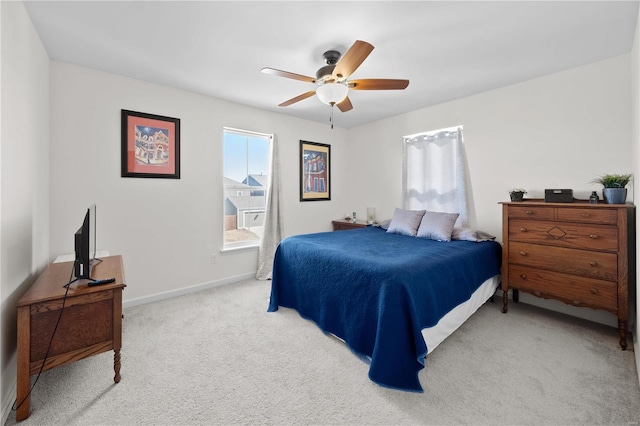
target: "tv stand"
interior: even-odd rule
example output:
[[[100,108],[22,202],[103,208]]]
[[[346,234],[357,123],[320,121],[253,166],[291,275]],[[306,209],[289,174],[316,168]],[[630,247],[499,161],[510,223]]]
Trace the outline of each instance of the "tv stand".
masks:
[[[114,382],[120,382],[120,352],[122,340],[122,292],[125,286],[122,255],[105,257],[92,268],[92,275],[99,279],[115,277],[115,282],[96,286],[88,286],[90,279],[78,279],[69,286],[67,296],[57,330],[52,342],[51,336],[61,311],[66,290],[64,286],[68,281],[75,262],[51,263],[32,286],[18,302],[17,335],[17,378],[16,421],[22,421],[30,416],[30,398],[31,376],[56,367],[66,365],[87,357],[111,350],[114,350]],[[44,359],[49,348],[49,355]]]

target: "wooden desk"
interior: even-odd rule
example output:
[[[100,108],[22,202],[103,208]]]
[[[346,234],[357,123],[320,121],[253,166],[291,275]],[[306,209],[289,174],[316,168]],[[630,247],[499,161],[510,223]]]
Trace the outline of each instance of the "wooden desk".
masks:
[[[89,280],[83,279],[76,281],[70,285],[61,318],[46,359],[44,360],[57,321],[60,315],[66,290],[64,286],[68,282],[72,272],[73,262],[51,263],[32,286],[19,301],[17,307],[17,405],[16,419],[20,421],[30,417],[30,377],[38,373],[44,364],[43,371],[77,361],[110,350],[114,350],[114,380],[117,384],[120,380],[120,352],[122,340],[122,291],[125,286],[122,256],[109,256],[93,267],[92,277],[98,279],[115,277],[116,282],[90,287],[86,286]]]

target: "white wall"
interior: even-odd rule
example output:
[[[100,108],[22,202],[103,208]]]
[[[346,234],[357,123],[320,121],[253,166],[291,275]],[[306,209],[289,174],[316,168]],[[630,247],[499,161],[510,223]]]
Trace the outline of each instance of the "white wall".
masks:
[[[590,181],[601,174],[632,172],[630,54],[372,123],[349,131],[299,120],[187,92],[53,61],[51,79],[51,168],[51,257],[72,251],[72,232],[77,228],[85,208],[95,201],[99,207],[99,248],[124,255],[128,286],[125,292],[125,302],[250,275],[255,271],[256,251],[223,254],[217,264],[210,264],[210,255],[222,247],[221,128],[225,126],[278,134],[284,172],[283,185],[286,235],[329,230],[329,221],[355,209],[364,218],[367,205],[376,207],[378,219],[390,218],[394,208],[401,204],[401,140],[404,135],[463,124],[473,209],[470,216],[472,224],[501,238],[501,210],[498,202],[507,200],[510,187],[527,187],[530,197],[543,197],[544,188],[572,188],[576,197],[587,198],[591,191],[601,189]],[[182,179],[176,180],[120,178],[120,108],[182,118]],[[332,144],[332,202],[298,202],[298,139]],[[574,308],[555,301],[547,301],[524,294],[521,300],[614,326],[617,319],[604,311]]]
[[[0,283],[2,303],[1,348],[1,363],[2,369],[1,384],[2,424],[15,397],[16,304],[18,300],[48,263],[49,223],[49,58],[21,2],[0,2],[1,18],[1,89],[2,119],[0,154]]]
[[[285,235],[331,230],[331,220],[342,215],[347,194],[346,130],[268,112],[184,91],[54,61],[51,68],[51,258],[73,251],[73,234],[80,225],[87,207],[94,202],[98,205],[98,248],[124,256],[127,287],[124,293],[125,302],[190,286],[205,285],[255,273],[257,265],[257,250],[221,254],[216,264],[210,264],[210,253],[220,253],[223,239],[222,139],[224,126],[277,135],[281,156]],[[120,109],[124,109],[181,118],[181,179],[120,178]],[[332,145],[332,201],[299,202],[299,139]]]
[[[640,179],[640,120],[639,116],[640,112],[640,26],[636,23],[636,30],[634,38],[633,47],[630,57],[631,67],[631,97],[632,103],[631,112],[632,122],[631,139],[633,148],[632,153],[633,173],[636,180]],[[638,330],[640,330],[640,311],[637,306],[640,306],[640,293],[636,288],[635,310],[630,310],[635,313],[635,324],[633,324],[633,329],[634,347],[639,381],[640,379],[640,341],[638,338]],[[636,185],[634,188],[634,198],[638,199],[640,192],[640,188]],[[640,231],[640,214],[636,213],[636,229]],[[636,238],[636,256],[639,252],[638,247],[640,240]],[[636,283],[640,282],[637,277],[640,277],[638,270],[636,272]],[[639,12],[637,22],[640,22],[640,10]]]
[[[357,204],[375,203],[382,215],[390,217],[394,208],[401,203],[401,186],[402,136],[452,126],[463,125],[465,146],[475,207],[476,223],[488,232],[498,235],[501,231],[501,209],[497,202],[508,200],[508,190],[513,187],[525,187],[529,192],[526,197],[543,197],[545,188],[573,188],[576,198],[587,198],[591,191],[601,188],[589,182],[602,173],[630,172],[632,166],[630,155],[630,89],[629,56],[625,55],[608,60],[405,114],[353,129],[350,135],[349,155],[367,159],[355,162],[348,179],[354,183],[350,197]],[[375,185],[366,185],[373,177]]]
[[[348,180],[352,183],[349,199],[358,206],[375,205],[379,219],[390,218],[395,207],[401,206],[402,136],[459,125],[464,125],[464,138],[474,210],[470,216],[474,226],[501,238],[501,201],[509,201],[508,190],[514,187],[527,188],[529,197],[544,198],[544,188],[573,188],[576,198],[587,198],[592,190],[601,190],[600,186],[590,183],[596,176],[606,173],[627,173],[632,171],[630,56],[624,55],[611,59],[390,118],[351,130],[348,158],[360,158],[349,171]],[[521,300],[617,326],[615,316],[604,312],[571,307],[555,301],[546,301],[523,294]]]

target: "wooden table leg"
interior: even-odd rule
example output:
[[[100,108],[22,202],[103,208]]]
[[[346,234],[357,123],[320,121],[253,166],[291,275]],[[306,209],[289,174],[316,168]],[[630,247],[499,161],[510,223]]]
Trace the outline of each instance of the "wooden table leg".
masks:
[[[120,352],[122,344],[122,289],[118,289],[113,291],[113,328],[114,363],[114,372],[115,370],[114,382],[119,383],[121,379],[120,371],[121,367],[121,357]]]
[[[30,414],[30,320],[30,307],[27,306],[18,308],[17,319],[17,385],[16,408],[16,420],[21,421],[27,419]]]
[[[618,321],[619,325],[618,330],[619,328],[620,341],[619,343],[622,350],[626,350],[627,348],[627,321],[624,321],[620,320]]]
[[[508,290],[504,290],[503,288],[503,306],[502,311],[503,313],[507,313],[508,309]]]
[[[118,349],[119,350],[114,350],[114,369],[115,373],[114,380],[115,383],[119,383],[121,379],[120,371],[121,367],[120,356],[120,350]]]

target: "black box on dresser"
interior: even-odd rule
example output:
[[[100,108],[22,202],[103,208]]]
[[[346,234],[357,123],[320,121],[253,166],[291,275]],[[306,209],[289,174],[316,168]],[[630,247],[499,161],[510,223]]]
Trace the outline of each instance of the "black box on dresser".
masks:
[[[545,189],[545,202],[553,202],[566,203],[570,203],[574,201],[573,194],[573,189]]]

